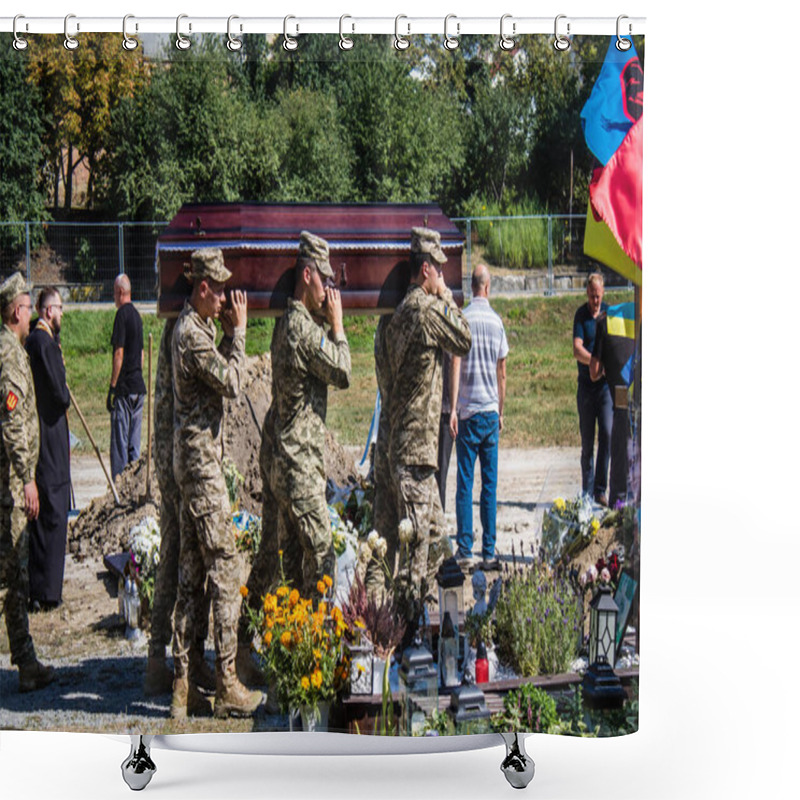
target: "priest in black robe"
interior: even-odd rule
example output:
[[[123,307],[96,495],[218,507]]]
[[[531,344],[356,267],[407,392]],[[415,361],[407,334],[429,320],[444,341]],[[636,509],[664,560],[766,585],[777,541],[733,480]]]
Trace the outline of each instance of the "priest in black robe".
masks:
[[[66,412],[70,404],[70,396],[66,381],[66,372],[59,340],[62,315],[62,300],[57,290],[52,287],[46,287],[40,292],[37,304],[39,319],[27,338],[25,346],[29,356],[35,389],[40,427],[40,452],[35,476],[40,502],[39,517],[32,526],[29,550],[29,575],[31,607],[35,610],[56,608],[61,602],[66,550],[68,513],[70,506],[70,493],[69,432]]]

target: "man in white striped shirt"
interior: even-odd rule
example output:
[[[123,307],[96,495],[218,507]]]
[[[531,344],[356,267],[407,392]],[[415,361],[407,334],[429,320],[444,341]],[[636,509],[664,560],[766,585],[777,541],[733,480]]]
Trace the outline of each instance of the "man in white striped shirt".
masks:
[[[503,413],[506,385],[506,360],[509,349],[502,319],[489,305],[490,279],[489,268],[482,264],[474,270],[472,277],[472,301],[464,312],[472,334],[472,348],[465,358],[453,357],[451,372],[451,404],[450,427],[452,436],[456,440],[457,470],[456,514],[457,518],[457,558],[461,566],[472,570],[473,525],[472,501],[475,461],[479,459],[481,467],[480,517],[482,527],[481,570],[496,570],[500,566],[495,554],[496,528],[496,500],[499,434],[503,427]]]

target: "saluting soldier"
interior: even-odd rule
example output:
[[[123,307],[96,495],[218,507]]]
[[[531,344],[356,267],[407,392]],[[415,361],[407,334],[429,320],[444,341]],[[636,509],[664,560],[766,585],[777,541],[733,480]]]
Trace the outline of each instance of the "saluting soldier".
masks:
[[[39,515],[39,499],[35,473],[39,451],[39,429],[35,392],[29,359],[23,344],[29,332],[31,309],[29,290],[21,273],[15,273],[0,285],[0,312],[2,316],[0,335],[0,461],[0,608],[5,617],[12,662],[19,668],[19,692],[28,692],[47,686],[54,678],[54,670],[38,661],[29,631],[27,610],[28,596],[28,546],[31,522]]]
[[[408,623],[407,638],[413,635],[426,593],[440,564],[452,550],[447,534],[436,478],[443,381],[442,367],[444,350],[456,356],[465,356],[471,348],[471,336],[468,324],[444,281],[442,270],[447,258],[442,249],[439,232],[416,226],[412,229],[410,269],[411,284],[390,322],[387,333],[388,352],[392,373],[392,395],[403,400],[393,404],[389,449],[389,459],[396,490],[399,519],[409,519],[413,528],[412,540],[407,547],[401,547],[400,559],[401,602]]]
[[[260,692],[249,692],[237,679],[235,664],[240,603],[238,565],[231,511],[222,471],[222,440],[223,398],[238,396],[245,358],[246,294],[238,290],[231,292],[230,308],[225,310],[225,284],[231,276],[219,248],[204,248],[193,252],[187,277],[194,286],[173,330],[172,351],[175,428],[173,465],[181,502],[179,580],[174,625],[173,653],[175,670],[171,711],[173,718],[207,711],[195,677],[189,669],[190,649],[205,623],[204,585],[210,594],[214,617],[214,639],[216,658],[216,688],[214,716],[251,715],[263,699]],[[215,344],[215,318],[221,319],[224,336],[218,348]],[[203,657],[192,648],[191,659]]]
[[[173,470],[174,401],[172,371],[172,337],[178,318],[167,319],[162,332],[158,355],[153,405],[155,470],[160,492],[159,524],[161,539],[150,621],[150,639],[144,686],[145,695],[152,696],[172,691],[174,672],[167,665],[165,650],[173,637],[172,617],[177,594],[180,541],[180,496]],[[206,592],[205,607],[199,618],[200,627],[195,636],[194,652],[199,655],[189,657],[190,678],[201,688],[211,692],[215,692],[216,682],[214,672],[203,657],[205,640],[208,632],[209,597]]]
[[[299,252],[295,267],[295,290],[285,313],[276,323],[271,344],[272,380],[272,401],[262,431],[261,470],[264,477],[262,542],[248,581],[248,602],[255,605],[279,576],[279,550],[283,551],[283,567],[286,578],[306,597],[318,597],[317,584],[325,575],[335,580],[335,560],[327,501],[324,456],[328,385],[343,389],[349,386],[351,367],[349,346],[344,332],[340,292],[333,285],[328,242],[304,230],[300,235]],[[244,624],[240,628],[240,654],[250,649],[241,646],[248,639]]]

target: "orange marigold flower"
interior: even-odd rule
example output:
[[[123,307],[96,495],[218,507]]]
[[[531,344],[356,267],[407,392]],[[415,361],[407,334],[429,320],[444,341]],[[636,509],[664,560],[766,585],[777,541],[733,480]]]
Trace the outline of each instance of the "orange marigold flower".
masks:
[[[281,599],[289,594],[289,589],[287,586],[283,585],[278,588],[276,592],[276,596]]]
[[[317,689],[321,687],[323,681],[323,677],[322,673],[318,668],[311,674],[311,682],[313,686]]]
[[[301,679],[301,686],[303,690],[308,690],[310,686],[310,682],[308,677],[304,676]]]
[[[316,585],[317,590],[319,594],[324,595],[326,591],[326,584],[321,580],[319,580]]]
[[[271,631],[267,631],[264,635],[263,637],[263,641],[265,645],[270,646],[272,642],[273,635]]]
[[[289,596],[289,603],[291,607],[294,607],[298,602],[300,598],[299,590],[293,589]]]
[[[284,631],[281,635],[280,640],[281,644],[288,649],[292,643],[292,634],[288,631]]]
[[[332,579],[331,577],[327,575],[323,575],[322,579],[326,586],[326,587],[331,588],[333,583]]]
[[[244,585],[240,587],[240,593],[243,598],[245,598],[248,596],[249,592],[246,586],[244,586]]]
[[[324,617],[324,616],[327,612],[327,604],[325,601],[321,601],[318,606],[318,613]]]

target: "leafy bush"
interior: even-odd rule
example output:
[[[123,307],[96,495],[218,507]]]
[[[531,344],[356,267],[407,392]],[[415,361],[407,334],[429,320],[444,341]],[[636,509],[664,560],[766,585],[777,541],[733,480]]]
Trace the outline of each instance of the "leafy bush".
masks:
[[[510,691],[504,698],[504,710],[492,718],[492,726],[497,732],[520,731],[547,733],[559,723],[559,718],[555,701],[543,690],[530,684],[524,684],[519,689]]]
[[[513,570],[504,580],[502,592],[497,603],[495,615],[495,634],[498,656],[523,676],[532,677],[538,675],[566,672],[579,651],[581,614],[580,604],[574,589],[566,576],[554,571],[546,564],[538,560]]]
[[[78,270],[82,282],[89,282],[95,279],[97,266],[95,257],[92,252],[90,243],[86,237],[82,237],[79,244],[75,259],[75,264]]]

